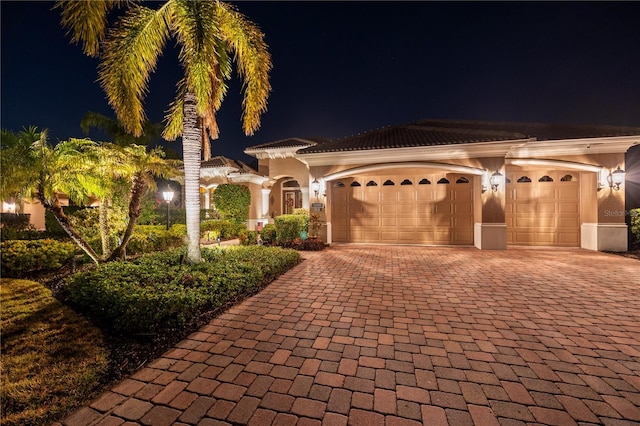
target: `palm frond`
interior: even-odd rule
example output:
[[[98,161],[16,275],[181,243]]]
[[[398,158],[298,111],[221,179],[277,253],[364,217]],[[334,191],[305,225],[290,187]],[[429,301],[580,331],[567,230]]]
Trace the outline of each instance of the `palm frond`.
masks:
[[[124,0],[81,1],[74,0],[61,0],[56,3],[54,7],[61,10],[61,23],[63,27],[67,29],[73,43],[82,43],[84,53],[89,56],[94,57],[98,56],[100,48],[100,43],[104,40],[107,24],[107,16],[110,10],[123,4]]]
[[[194,94],[196,101],[196,111],[199,116],[204,115],[207,110],[211,108],[211,100],[214,89],[212,84],[218,74],[217,69],[220,65],[218,59],[218,47],[221,42],[219,37],[215,3],[207,1],[176,0],[175,12],[172,30],[181,46],[179,57],[185,71],[186,86],[190,92]]]
[[[170,105],[165,117],[165,128],[162,135],[165,140],[173,141],[178,137],[182,135],[184,118],[184,99],[187,92],[186,83],[186,79],[182,78],[177,85],[177,94],[175,100]]]
[[[91,111],[87,111],[81,120],[80,126],[84,134],[88,135],[91,128],[95,128],[103,131],[109,135],[114,137],[124,132],[123,128],[117,121],[112,118],[96,112]]]
[[[173,2],[169,1],[158,10],[154,10],[141,6],[133,5],[110,33],[105,45],[103,60],[99,67],[99,81],[107,96],[108,101],[116,113],[118,119],[127,131],[138,137],[143,131],[142,127],[145,117],[142,102],[147,91],[149,76],[155,69],[157,61],[169,35],[169,27]]]
[[[235,55],[235,59],[243,84],[243,127],[245,134],[251,135],[259,128],[261,115],[267,110],[267,101],[271,88],[269,81],[269,73],[272,68],[271,56],[267,49],[263,34],[258,27],[231,6],[222,2],[216,2],[219,30],[222,38],[229,46]]]

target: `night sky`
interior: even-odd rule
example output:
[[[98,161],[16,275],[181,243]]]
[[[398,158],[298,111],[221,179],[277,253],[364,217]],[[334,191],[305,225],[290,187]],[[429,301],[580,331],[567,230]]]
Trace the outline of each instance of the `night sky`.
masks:
[[[213,154],[248,161],[242,150],[248,146],[290,137],[341,137],[379,128],[429,118],[580,123],[640,126],[640,2],[518,2],[258,2],[237,2],[238,9],[263,29],[275,65],[270,78],[273,88],[261,128],[252,138],[241,134],[239,82],[234,81],[218,117],[221,136],[212,146]],[[71,45],[50,2],[1,2],[1,127],[17,131],[28,125],[49,128],[53,141],[83,136],[78,123],[87,110],[113,115],[96,80],[98,60],[84,56],[79,45]],[[173,41],[171,47],[163,56],[153,77],[145,104],[150,120],[161,122],[181,74]],[[168,148],[180,151],[179,143],[167,143]]]

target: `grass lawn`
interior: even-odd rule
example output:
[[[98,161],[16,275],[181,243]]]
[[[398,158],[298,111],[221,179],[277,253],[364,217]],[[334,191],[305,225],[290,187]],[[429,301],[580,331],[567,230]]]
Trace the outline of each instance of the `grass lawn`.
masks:
[[[2,413],[1,425],[16,425],[20,424],[39,425],[49,424],[57,419],[61,414],[91,398],[101,385],[108,368],[107,353],[101,332],[87,321],[53,297],[51,291],[42,285],[32,281],[13,279],[1,279],[0,284],[0,330],[2,337],[0,361]]]

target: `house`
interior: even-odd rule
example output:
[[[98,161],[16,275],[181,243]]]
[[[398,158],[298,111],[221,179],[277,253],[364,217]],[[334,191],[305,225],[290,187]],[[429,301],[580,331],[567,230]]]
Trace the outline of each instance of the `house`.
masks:
[[[258,173],[250,172],[254,194],[250,227],[301,206],[319,213],[325,225],[323,235],[327,242],[451,245],[473,245],[480,249],[506,249],[509,245],[579,247],[594,250],[627,251],[627,226],[625,222],[625,153],[632,147],[640,144],[640,128],[606,126],[447,120],[423,120],[405,125],[392,126],[334,140],[291,138],[246,148],[245,153],[258,159]]]

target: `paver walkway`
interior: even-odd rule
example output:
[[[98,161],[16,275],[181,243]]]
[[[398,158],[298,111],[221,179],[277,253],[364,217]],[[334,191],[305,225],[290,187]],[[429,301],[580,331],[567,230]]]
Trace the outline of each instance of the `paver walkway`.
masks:
[[[471,248],[338,245],[322,252],[304,253],[305,261],[256,295],[225,312],[178,345],[65,420],[64,425],[174,424],[205,425],[240,424],[263,425],[459,425],[639,425],[640,417],[640,261],[583,250],[510,249],[506,251],[481,251]]]

